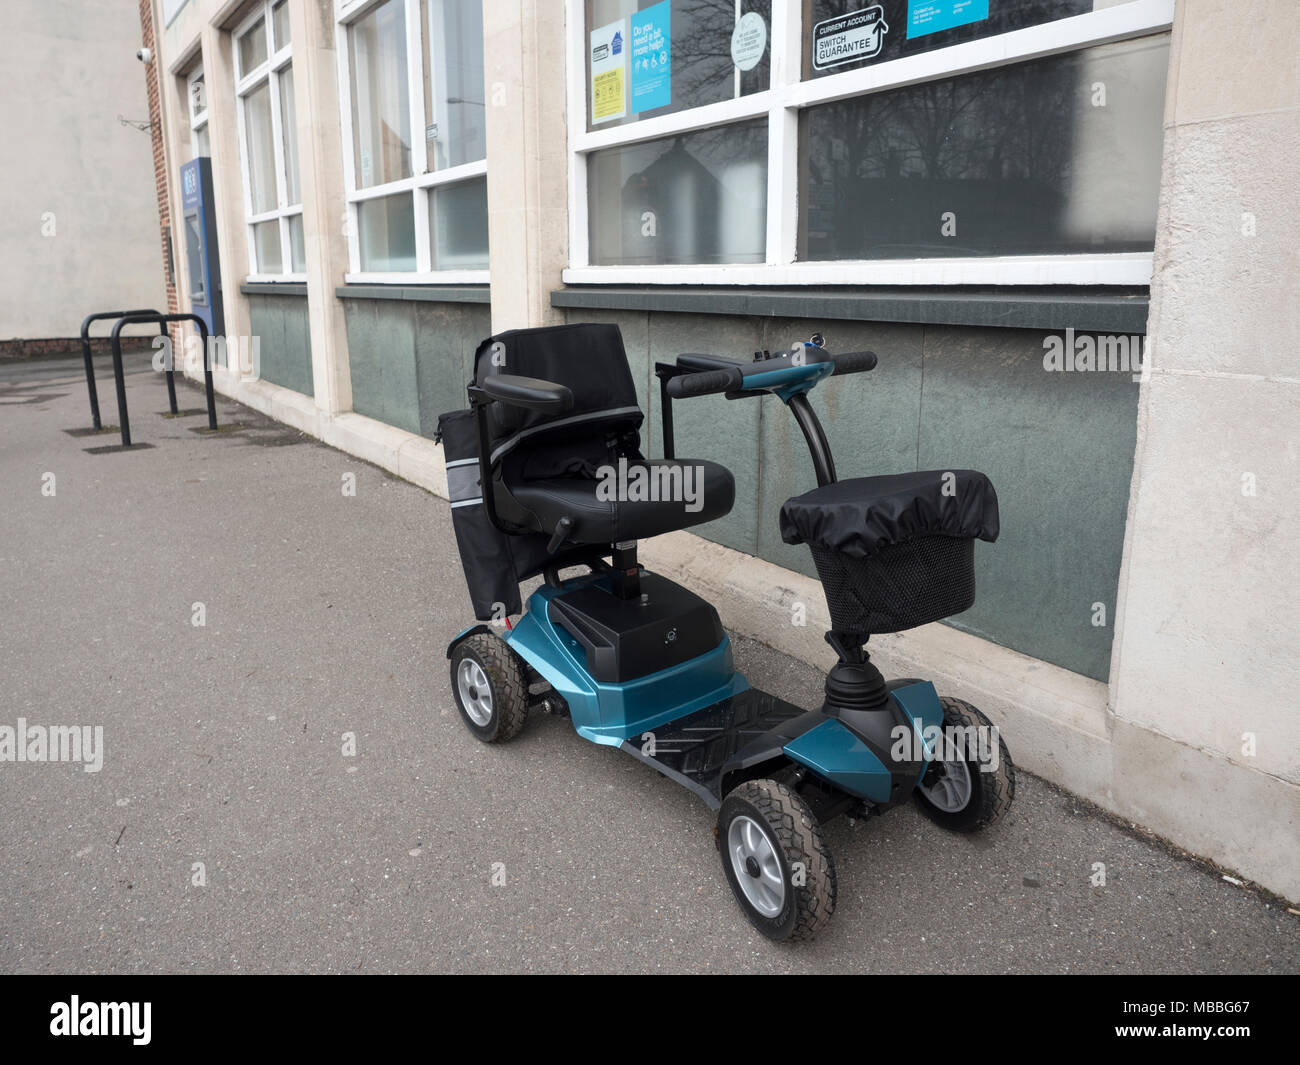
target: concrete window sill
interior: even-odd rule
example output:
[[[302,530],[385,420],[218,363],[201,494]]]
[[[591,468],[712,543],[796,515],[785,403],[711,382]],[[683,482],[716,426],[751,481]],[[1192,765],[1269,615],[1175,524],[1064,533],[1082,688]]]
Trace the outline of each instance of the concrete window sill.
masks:
[[[490,304],[490,291],[488,286],[482,285],[448,286],[435,286],[347,284],[336,287],[335,294],[340,299],[365,299],[460,303]]]
[[[912,323],[918,324],[1058,330],[1070,327],[1082,332],[1145,334],[1149,299],[1147,289],[1004,289],[998,290],[887,288],[866,289],[733,287],[662,287],[570,286],[551,292],[551,305],[557,308],[619,310]]]
[[[243,282],[240,286],[240,293],[247,295],[273,295],[307,297],[307,284],[302,282]]]

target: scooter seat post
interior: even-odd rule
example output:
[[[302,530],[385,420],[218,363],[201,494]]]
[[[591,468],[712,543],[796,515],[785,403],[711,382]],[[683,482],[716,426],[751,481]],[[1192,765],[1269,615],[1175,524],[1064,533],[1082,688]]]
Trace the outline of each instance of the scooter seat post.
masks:
[[[627,600],[641,599],[640,569],[637,559],[637,540],[613,543],[611,588],[616,598]]]

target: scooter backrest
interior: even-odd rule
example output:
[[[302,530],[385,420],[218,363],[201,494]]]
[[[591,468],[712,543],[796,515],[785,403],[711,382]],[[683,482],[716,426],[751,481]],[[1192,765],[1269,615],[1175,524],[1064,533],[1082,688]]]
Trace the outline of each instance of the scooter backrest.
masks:
[[[538,378],[567,386],[575,398],[571,409],[559,415],[547,415],[498,402],[490,405],[488,413],[493,463],[522,441],[552,441],[639,429],[643,418],[618,326],[589,323],[507,331],[485,339],[475,354],[475,384],[492,374],[510,374]]]

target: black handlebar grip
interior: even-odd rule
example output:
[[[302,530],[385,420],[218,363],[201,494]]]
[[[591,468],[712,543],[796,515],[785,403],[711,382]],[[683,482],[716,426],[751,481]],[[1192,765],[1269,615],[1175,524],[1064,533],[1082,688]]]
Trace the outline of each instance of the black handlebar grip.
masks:
[[[831,357],[835,367],[832,376],[837,376],[854,373],[870,371],[877,365],[878,360],[876,354],[870,351],[861,351],[836,354]]]
[[[726,392],[740,388],[744,380],[739,367],[729,368],[684,374],[674,377],[668,382],[667,389],[668,396],[673,399],[678,399]]]

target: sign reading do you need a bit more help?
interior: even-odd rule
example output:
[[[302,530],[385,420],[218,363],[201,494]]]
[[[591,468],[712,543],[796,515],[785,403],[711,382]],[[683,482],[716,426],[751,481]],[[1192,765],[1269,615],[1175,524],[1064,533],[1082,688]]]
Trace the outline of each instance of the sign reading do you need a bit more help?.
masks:
[[[669,0],[664,1],[639,12],[631,18],[631,111],[637,113],[667,106],[671,103],[671,13]]]
[[[634,114],[668,106],[672,101],[671,0],[662,1],[631,16],[593,30],[590,35],[591,79],[590,92],[593,124],[623,118],[630,112]]]

